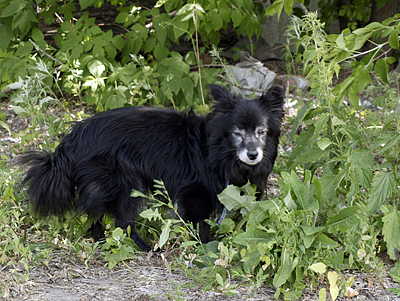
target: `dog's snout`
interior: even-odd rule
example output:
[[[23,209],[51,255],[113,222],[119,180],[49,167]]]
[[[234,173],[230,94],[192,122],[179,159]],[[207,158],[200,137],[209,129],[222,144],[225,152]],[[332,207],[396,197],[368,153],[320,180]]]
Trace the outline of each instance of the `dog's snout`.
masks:
[[[256,151],[249,151],[248,150],[247,155],[250,160],[254,160],[257,159],[258,155],[258,151],[254,150]]]

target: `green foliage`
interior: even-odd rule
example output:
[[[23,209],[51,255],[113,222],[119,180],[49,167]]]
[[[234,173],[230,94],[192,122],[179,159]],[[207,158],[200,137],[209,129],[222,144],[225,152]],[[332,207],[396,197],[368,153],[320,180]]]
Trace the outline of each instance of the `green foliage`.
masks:
[[[53,150],[59,141],[53,141],[53,137],[64,130],[65,123],[75,119],[75,117],[69,114],[65,114],[64,117],[50,116],[44,113],[55,106],[57,106],[68,113],[68,111],[57,97],[50,87],[54,84],[60,88],[57,83],[59,77],[59,73],[53,74],[48,66],[44,62],[39,59],[34,67],[33,65],[29,70],[32,75],[27,75],[23,78],[19,77],[18,81],[10,85],[11,88],[18,90],[10,96],[12,107],[16,114],[22,117],[30,117],[31,121],[29,131],[24,133],[20,133],[21,144],[24,147],[31,142],[38,147],[40,143],[47,151]]]
[[[198,230],[194,228],[193,224],[185,222],[178,213],[177,207],[172,204],[172,200],[165,188],[164,183],[160,180],[154,180],[155,184],[154,185],[155,190],[154,195],[146,195],[138,191],[133,190],[131,196],[137,197],[139,196],[148,200],[152,204],[152,207],[143,211],[140,216],[150,221],[159,221],[162,223],[161,232],[157,236],[159,239],[156,245],[157,248],[168,248],[171,243],[170,239],[183,239],[186,241],[180,246],[183,248],[189,247],[201,243]],[[178,219],[165,216],[163,207],[166,207],[172,211]],[[193,242],[189,240],[193,238]]]
[[[8,158],[9,157],[3,156],[0,162],[0,228],[0,235],[1,239],[0,244],[0,262],[2,265],[6,264],[9,266],[20,266],[22,269],[22,276],[18,278],[18,273],[15,269],[14,276],[15,280],[29,280],[29,265],[32,258],[32,253],[29,246],[26,245],[26,236],[22,235],[16,230],[14,225],[19,225],[22,229],[25,221],[24,211],[15,196],[14,186],[16,181],[11,175],[10,169],[6,165]]]
[[[104,259],[107,263],[106,264],[110,270],[117,264],[126,260],[134,259],[136,256],[136,252],[139,250],[133,241],[129,236],[130,231],[130,227],[126,233],[120,228],[116,228],[113,232],[111,238],[107,238],[105,243],[101,245],[103,252]]]
[[[400,284],[400,261],[398,261],[395,265],[390,271],[390,275],[393,279],[396,282]],[[398,296],[400,296],[400,288],[398,287],[396,288],[389,288],[390,292],[391,291]]]
[[[259,37],[261,33],[261,18],[262,6],[249,0],[241,1],[234,5],[227,2],[202,1],[195,3],[186,3],[182,1],[161,1],[151,9],[145,9],[134,4],[124,5],[125,1],[109,1],[111,5],[116,6],[119,12],[114,22],[124,28],[124,33],[116,34],[111,30],[104,30],[94,18],[89,17],[89,11],[84,11],[77,21],[72,21],[74,13],[77,9],[74,1],[59,1],[49,0],[36,2],[38,15],[35,15],[31,2],[16,0],[7,0],[0,3],[0,9],[4,9],[0,17],[0,35],[4,37],[0,52],[0,63],[1,67],[0,80],[1,89],[27,75],[24,66],[34,63],[32,55],[41,56],[45,63],[61,70],[58,82],[68,94],[78,96],[89,105],[93,105],[100,111],[128,105],[140,105],[147,103],[154,105],[171,105],[175,107],[198,106],[202,104],[206,110],[203,91],[209,83],[214,82],[220,70],[214,68],[198,70],[201,66],[200,55],[206,53],[206,48],[219,43],[222,29],[227,29],[229,24],[233,24],[239,35],[244,34]],[[43,34],[37,27],[38,20],[43,20],[47,25],[59,24],[55,38],[57,49],[48,45]],[[172,50],[174,45],[178,46],[184,39],[190,42],[193,49],[183,56]],[[103,1],[80,1],[81,11],[90,6],[99,7],[103,5]],[[205,47],[199,49],[197,36],[204,42]],[[159,10],[164,5],[165,13]]]
[[[396,259],[400,228],[398,211],[399,195],[395,188],[400,178],[397,167],[399,140],[397,133],[400,125],[389,110],[384,111],[385,118],[371,111],[360,111],[358,94],[372,82],[368,72],[374,69],[378,76],[374,86],[387,87],[382,90],[388,95],[398,95],[399,91],[387,86],[375,63],[375,69],[371,67],[377,59],[373,54],[359,62],[353,61],[355,53],[346,45],[347,39],[355,41],[384,26],[389,30],[387,25],[375,25],[345,36],[327,36],[315,15],[311,14],[292,26],[291,34],[298,40],[296,46],[305,72],[312,82],[311,93],[316,96],[301,108],[297,116],[292,122],[292,130],[287,141],[295,141],[295,148],[287,153],[286,167],[279,170],[280,197],[256,202],[254,187],[248,184],[240,188],[229,186],[219,195],[220,201],[230,210],[237,211],[240,216],[226,218],[216,233],[221,245],[228,251],[223,257],[215,243],[211,243],[196,251],[197,264],[205,264],[209,279],[215,279],[218,288],[228,290],[231,276],[248,283],[249,293],[264,283],[275,286],[277,298],[282,295],[285,300],[298,300],[304,289],[304,279],[325,276],[329,282],[331,300],[336,299],[345,285],[341,283],[336,272],[327,272],[327,267],[338,270],[342,269],[361,268],[377,272],[381,269],[377,254],[380,249],[386,249],[391,259]],[[332,89],[332,79],[341,70],[345,60],[350,60],[355,68],[349,78],[337,88]],[[349,100],[349,107],[342,104],[345,97]],[[320,291],[322,301],[327,291]],[[393,103],[397,105],[397,98],[393,97]],[[378,234],[383,236],[383,240],[378,240]],[[219,273],[210,273],[218,268]],[[301,123],[303,130],[298,131]],[[397,27],[397,20],[392,26]]]

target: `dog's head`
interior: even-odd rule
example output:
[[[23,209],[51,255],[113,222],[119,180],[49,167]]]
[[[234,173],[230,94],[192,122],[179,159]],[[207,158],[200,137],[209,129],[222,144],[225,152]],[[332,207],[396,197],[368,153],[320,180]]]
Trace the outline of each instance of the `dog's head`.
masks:
[[[220,138],[218,143],[223,144],[222,136],[229,142],[230,149],[235,151],[238,159],[242,162],[248,165],[255,165],[261,162],[266,155],[268,156],[273,155],[268,153],[268,144],[274,144],[276,153],[277,140],[280,134],[280,123],[283,117],[283,89],[278,86],[273,86],[267,93],[256,99],[249,101],[237,96],[233,95],[225,88],[220,86],[212,85],[210,89],[215,102],[212,113],[210,114],[208,132],[210,138],[215,139]]]

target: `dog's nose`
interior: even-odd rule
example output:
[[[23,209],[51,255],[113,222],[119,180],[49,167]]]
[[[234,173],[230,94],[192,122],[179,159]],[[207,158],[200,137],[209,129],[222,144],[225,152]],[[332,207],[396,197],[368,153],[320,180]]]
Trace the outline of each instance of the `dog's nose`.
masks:
[[[254,160],[257,159],[258,155],[258,152],[256,151],[249,151],[248,150],[247,155],[250,160]]]

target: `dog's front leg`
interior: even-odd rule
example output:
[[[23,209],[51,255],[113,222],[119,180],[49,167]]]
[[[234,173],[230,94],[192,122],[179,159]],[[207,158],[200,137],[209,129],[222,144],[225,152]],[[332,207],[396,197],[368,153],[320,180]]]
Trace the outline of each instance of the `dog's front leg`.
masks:
[[[201,242],[202,243],[204,244],[209,242],[209,233],[210,225],[204,221],[203,220],[199,220],[198,223],[199,234]]]

